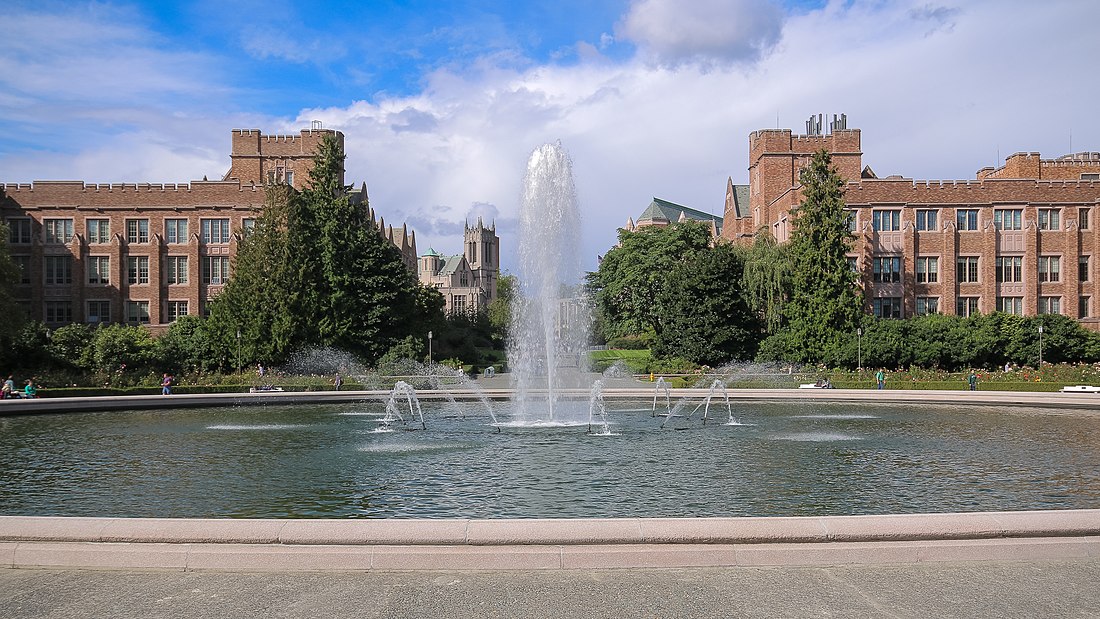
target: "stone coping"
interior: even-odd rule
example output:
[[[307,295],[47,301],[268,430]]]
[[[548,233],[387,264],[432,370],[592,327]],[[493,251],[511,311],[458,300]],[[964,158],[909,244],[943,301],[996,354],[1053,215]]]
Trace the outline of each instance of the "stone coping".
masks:
[[[556,519],[203,519],[0,516],[0,542],[203,543],[302,545],[453,545],[470,546],[682,544],[734,544],[911,541],[1100,536],[1100,509],[1068,510],[801,517]]]
[[[940,561],[1030,561],[1100,559],[1100,510],[760,518],[682,518],[434,520],[267,520],[23,517],[0,516],[0,567],[16,568],[139,569],[266,571],[369,570],[522,570],[868,564],[889,564]]]
[[[730,402],[808,402],[901,404],[912,403],[948,405],[1031,407],[1100,412],[1100,394],[1089,393],[981,391],[834,389],[727,389]],[[359,391],[277,392],[122,396],[112,397],[76,397],[0,400],[0,416],[54,413],[230,406],[314,404],[319,403],[348,403],[386,400],[391,392],[387,390]],[[480,391],[456,389],[452,390],[417,390],[417,397],[422,400],[477,400],[483,397],[493,400],[508,400],[515,394],[512,389],[484,389]],[[605,389],[602,393],[605,400],[651,402],[656,392],[654,387]],[[712,395],[710,389],[677,389],[670,392],[671,398],[698,400]],[[567,389],[559,392],[564,398],[588,399],[590,389]],[[531,395],[538,396],[543,392],[535,391]]]

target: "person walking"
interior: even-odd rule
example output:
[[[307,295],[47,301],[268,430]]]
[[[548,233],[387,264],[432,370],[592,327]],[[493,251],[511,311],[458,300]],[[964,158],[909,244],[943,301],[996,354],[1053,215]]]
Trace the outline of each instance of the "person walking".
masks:
[[[337,372],[334,379],[333,383],[336,391],[339,391],[342,385],[342,379],[341,375]]]
[[[877,390],[883,390],[885,385],[886,376],[884,370],[880,368],[875,375],[877,383]]]
[[[972,369],[969,374],[967,379],[970,391],[976,391],[978,377]]]
[[[167,373],[164,373],[161,384],[162,388],[162,395],[171,395],[171,386],[174,378]]]

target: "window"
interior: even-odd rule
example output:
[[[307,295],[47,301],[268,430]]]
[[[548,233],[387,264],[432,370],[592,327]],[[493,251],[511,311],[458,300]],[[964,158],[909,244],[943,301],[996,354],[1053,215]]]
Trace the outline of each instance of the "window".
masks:
[[[127,243],[149,243],[149,223],[148,219],[126,219],[127,235]]]
[[[1040,230],[1060,230],[1060,209],[1038,209],[1038,226]]]
[[[874,210],[872,213],[872,222],[874,231],[895,231],[900,230],[900,210]]]
[[[916,281],[919,283],[936,283],[938,280],[938,257],[925,257],[916,259]]]
[[[1078,226],[1080,230],[1086,230],[1090,229],[1090,208],[1084,207],[1079,209]]]
[[[205,318],[209,318],[211,314],[211,304],[207,301],[201,301],[200,303],[201,315]]]
[[[1014,282],[1022,282],[1022,256],[1004,256],[996,258],[997,283]]]
[[[253,232],[255,228],[256,222],[256,218],[243,218],[242,221],[242,228],[243,236],[247,236]]]
[[[180,317],[188,314],[188,301],[167,301],[166,314],[167,322],[175,322]]]
[[[127,282],[131,285],[149,284],[149,258],[145,256],[133,256],[127,258]]]
[[[1038,314],[1061,314],[1061,297],[1053,296],[1041,296],[1038,300]]]
[[[938,210],[932,210],[922,209],[916,211],[916,229],[919,231],[938,231]]]
[[[958,283],[975,283],[979,281],[979,271],[978,264],[979,258],[975,256],[973,257],[959,257],[957,260],[957,268],[956,279]]]
[[[847,226],[847,230],[852,233],[856,232],[857,228],[857,212],[854,210],[846,210],[845,215]]]
[[[223,284],[228,281],[229,273],[229,258],[217,256],[206,256],[202,258],[202,284]]]
[[[861,272],[859,266],[858,261],[858,257],[854,256],[846,256],[846,260],[848,267],[852,272],[857,274]]]
[[[1078,318],[1087,318],[1090,314],[1091,296],[1079,296],[1078,313]]]
[[[110,302],[102,300],[92,300],[87,302],[87,322],[91,323],[110,322]]]
[[[956,301],[956,314],[963,317],[974,315],[979,313],[979,297],[958,297]]]
[[[186,244],[188,241],[188,219],[165,219],[165,234],[166,242],[170,244]]]
[[[30,256],[22,255],[11,256],[13,261],[20,271],[20,278],[18,282],[20,284],[30,284],[31,282]]]
[[[994,209],[994,224],[998,230],[1022,230],[1022,209]]]
[[[972,231],[978,229],[978,209],[959,209],[956,211],[957,227],[958,231]]]
[[[1018,315],[1022,315],[1023,313],[1022,305],[1023,299],[1022,297],[997,297],[997,311],[1009,314]]]
[[[72,322],[72,303],[69,301],[47,301],[44,303],[45,315],[45,322],[51,324],[60,324]]]
[[[74,236],[72,219],[47,219],[43,222],[45,229],[45,242],[51,244],[66,244],[70,242]]]
[[[10,231],[10,244],[31,244],[31,219],[27,218],[15,218],[7,220]]]
[[[110,258],[107,256],[90,256],[88,259],[88,284],[110,284]]]
[[[230,219],[201,219],[202,240],[205,244],[222,244],[229,243],[230,235]]]
[[[451,311],[453,314],[457,314],[462,313],[466,311],[466,297],[461,295],[454,295],[452,298],[452,306]]]
[[[884,283],[897,282],[901,280],[901,257],[874,257],[872,261],[873,281],[877,283]]]
[[[1082,180],[1091,180],[1093,181],[1100,180],[1100,173],[1081,173],[1080,178]]]
[[[88,240],[88,244],[106,244],[110,242],[109,219],[87,219],[86,224]]]
[[[1038,258],[1038,273],[1040,282],[1056,282],[1060,281],[1060,256],[1042,256]]]
[[[168,256],[166,260],[166,282],[169,284],[188,284],[188,256]]]
[[[126,321],[129,323],[140,323],[142,324],[149,323],[149,305],[148,301],[126,301]]]
[[[916,297],[916,313],[918,316],[938,313],[938,307],[939,297]]]
[[[873,311],[875,316],[879,318],[896,319],[902,317],[901,303],[901,299],[897,297],[890,297],[888,298],[877,298],[873,299]]]
[[[67,285],[72,283],[71,270],[72,261],[70,256],[46,256],[44,259],[45,275],[45,285]]]
[[[291,170],[286,170],[285,174],[286,184],[293,185],[294,177],[294,172]]]

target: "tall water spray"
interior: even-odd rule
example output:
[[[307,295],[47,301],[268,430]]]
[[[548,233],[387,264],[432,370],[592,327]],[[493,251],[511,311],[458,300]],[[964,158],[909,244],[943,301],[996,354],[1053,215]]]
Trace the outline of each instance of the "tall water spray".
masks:
[[[520,421],[577,422],[585,410],[569,411],[560,397],[562,388],[579,387],[585,364],[590,312],[580,292],[581,272],[577,239],[582,228],[577,204],[570,159],[560,142],[539,146],[530,156],[525,176],[520,216],[520,231],[518,244],[520,293],[513,305],[513,319],[508,351]]]

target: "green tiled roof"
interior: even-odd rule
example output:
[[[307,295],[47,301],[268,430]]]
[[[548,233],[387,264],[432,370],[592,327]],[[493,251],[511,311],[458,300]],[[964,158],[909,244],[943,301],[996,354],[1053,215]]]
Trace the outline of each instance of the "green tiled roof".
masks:
[[[640,223],[647,220],[663,220],[673,223],[679,221],[681,214],[691,220],[706,222],[713,221],[720,232],[724,218],[654,197],[652,202],[636,220]]]
[[[456,272],[464,259],[464,254],[457,254],[459,255],[446,256],[444,265],[438,274],[439,275],[450,275]]]
[[[733,185],[734,210],[736,218],[747,217],[749,212],[749,185]]]

